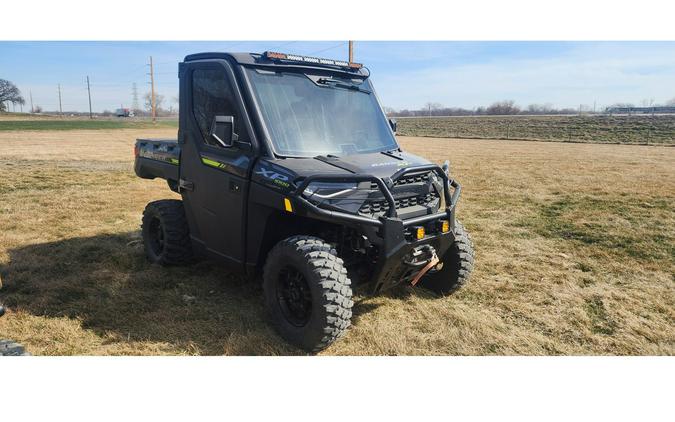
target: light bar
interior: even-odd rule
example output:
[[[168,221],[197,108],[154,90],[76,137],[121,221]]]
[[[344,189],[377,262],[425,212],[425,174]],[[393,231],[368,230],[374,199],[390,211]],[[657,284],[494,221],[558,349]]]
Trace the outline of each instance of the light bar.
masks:
[[[309,63],[320,65],[326,65],[344,67],[355,69],[360,69],[364,66],[362,64],[344,61],[320,58],[298,55],[288,54],[266,51],[263,55],[266,59],[275,60],[291,61]]]

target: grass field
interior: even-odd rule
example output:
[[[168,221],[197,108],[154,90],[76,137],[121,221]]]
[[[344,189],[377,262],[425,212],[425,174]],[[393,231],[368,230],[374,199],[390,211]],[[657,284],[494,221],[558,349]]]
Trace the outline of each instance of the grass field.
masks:
[[[149,129],[157,127],[164,128],[178,128],[177,120],[160,120],[153,124],[150,120],[102,119],[96,120],[74,119],[61,119],[49,118],[33,120],[27,120],[11,119],[0,119],[0,132],[5,131],[50,131],[73,130],[132,129]]]
[[[490,139],[531,140],[596,143],[675,145],[675,115],[590,116],[563,115],[559,116],[472,116],[429,118],[398,118],[399,135],[416,136]]]
[[[458,214],[474,237],[477,266],[469,286],[449,298],[437,299],[421,291],[403,288],[381,297],[356,297],[354,324],[346,336],[322,354],[546,355],[610,354],[675,355],[675,149],[660,147],[401,137],[404,148],[440,162],[451,159],[453,172],[464,187]],[[188,268],[162,268],[147,264],[139,237],[140,215],[147,201],[174,196],[162,181],[138,180],[132,170],[132,147],[135,137],[175,137],[175,128],[141,129],[0,132],[0,272],[4,286],[0,294],[10,310],[0,321],[0,338],[13,338],[38,355],[107,354],[299,354],[267,326],[259,288],[206,261]]]

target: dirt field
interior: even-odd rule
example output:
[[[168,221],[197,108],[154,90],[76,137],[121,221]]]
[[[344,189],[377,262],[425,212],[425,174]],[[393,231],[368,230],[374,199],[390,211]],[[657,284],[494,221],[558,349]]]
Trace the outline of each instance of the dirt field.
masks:
[[[417,290],[401,289],[383,297],[357,297],[353,325],[345,337],[322,354],[407,354],[411,355],[560,354],[675,354],[675,149],[663,147],[419,138],[400,138],[405,148],[440,162],[450,158],[454,175],[464,186],[458,214],[472,234],[477,252],[476,270],[469,286],[449,298],[437,299]],[[175,137],[175,129],[0,132],[0,273],[4,285],[0,297],[11,309],[0,321],[0,338],[16,339],[36,355],[107,354],[297,354],[266,325],[259,288],[206,261],[189,268],[164,269],[147,264],[139,237],[140,215],[147,201],[174,196],[161,181],[142,180],[134,177],[132,145],[136,136]]]
[[[675,145],[675,115],[618,115],[614,116],[602,115],[581,115],[533,116],[520,115],[516,116],[468,116],[425,118],[398,118],[399,134],[410,136],[428,136],[435,137],[522,140],[535,140],[583,143],[604,143],[670,145]]]

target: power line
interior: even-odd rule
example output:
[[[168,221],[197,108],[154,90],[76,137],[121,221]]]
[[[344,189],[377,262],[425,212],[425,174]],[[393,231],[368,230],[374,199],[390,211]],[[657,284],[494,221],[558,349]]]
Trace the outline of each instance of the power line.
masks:
[[[276,46],[270,47],[269,50],[273,51],[285,46],[295,43],[297,43],[297,41],[290,41]]]
[[[309,53],[310,54],[316,54],[324,52],[341,46],[345,44],[345,42],[341,42],[341,43],[316,51]]]

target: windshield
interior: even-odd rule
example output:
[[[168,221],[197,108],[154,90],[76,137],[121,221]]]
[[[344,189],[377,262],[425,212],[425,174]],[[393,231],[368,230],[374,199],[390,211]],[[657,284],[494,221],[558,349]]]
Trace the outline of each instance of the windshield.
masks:
[[[334,154],[341,155],[392,150],[398,147],[385,117],[382,112],[368,80],[343,78],[333,75],[329,76],[311,75],[294,72],[274,72],[248,68],[247,70],[257,102],[277,153],[288,156],[308,156]]]

